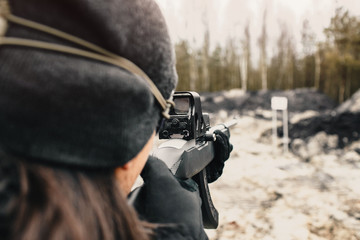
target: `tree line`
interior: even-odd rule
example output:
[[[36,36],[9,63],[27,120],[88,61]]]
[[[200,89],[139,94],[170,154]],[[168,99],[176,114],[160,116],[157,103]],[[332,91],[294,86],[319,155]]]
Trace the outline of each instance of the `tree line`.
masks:
[[[211,51],[209,29],[205,30],[202,47],[194,48],[187,40],[182,40],[176,43],[175,47],[179,80],[178,90],[215,91],[237,88],[241,88],[245,91],[257,90],[278,89],[282,90],[307,87],[314,87],[325,93],[338,102],[342,102],[351,96],[360,86],[360,18],[351,15],[342,8],[338,8],[332,18],[328,27],[324,29],[326,40],[320,42],[316,40],[311,28],[309,21],[305,20],[301,30],[302,51],[297,53],[293,36],[289,32],[285,24],[280,25],[280,34],[276,43],[276,50],[272,57],[268,57],[267,49],[268,41],[266,23],[266,11],[264,11],[261,34],[257,40],[257,46],[259,50],[259,62],[255,68],[252,63],[252,54],[250,46],[251,38],[249,30],[251,24],[247,23],[244,28],[241,41],[229,38],[224,46],[218,45]]]

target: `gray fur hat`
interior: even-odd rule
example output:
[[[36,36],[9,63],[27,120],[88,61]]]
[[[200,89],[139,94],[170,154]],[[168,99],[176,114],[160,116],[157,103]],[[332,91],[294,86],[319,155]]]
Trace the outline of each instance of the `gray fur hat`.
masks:
[[[0,45],[0,146],[3,150],[25,158],[31,161],[38,161],[50,164],[65,165],[88,168],[109,168],[123,165],[135,156],[144,146],[152,134],[160,117],[162,110],[149,89],[145,81],[117,66],[73,55],[28,47]],[[105,1],[87,0],[10,0],[10,9],[13,14],[60,30],[95,44],[113,53],[130,60],[145,72],[155,84],[165,99],[169,97],[177,82],[173,49],[162,14],[153,0],[109,0]],[[5,36],[39,40],[79,48],[74,44],[51,35],[15,24],[9,23]]]

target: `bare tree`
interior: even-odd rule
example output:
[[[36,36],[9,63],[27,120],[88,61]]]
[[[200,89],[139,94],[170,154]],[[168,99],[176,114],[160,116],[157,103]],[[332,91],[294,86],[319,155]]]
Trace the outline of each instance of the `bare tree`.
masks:
[[[239,67],[238,58],[239,58],[236,53],[236,46],[235,42],[233,38],[229,38],[226,43],[225,49],[223,57],[224,68],[225,70],[224,75],[224,79],[226,83],[226,88],[231,88],[238,87],[239,85],[239,80],[238,82],[239,77],[238,75],[239,71]]]
[[[284,83],[286,78],[287,64],[287,47],[288,31],[286,26],[283,22],[279,22],[280,32],[280,34],[277,40],[277,69],[278,75],[276,80],[275,78],[275,87],[278,88],[284,87]]]
[[[205,26],[204,40],[202,50],[202,68],[201,66],[202,72],[203,85],[202,88],[203,90],[208,91],[210,90],[210,85],[209,70],[208,65],[209,67],[209,58],[210,40],[210,36],[207,18],[207,14],[206,11],[205,11],[203,19],[203,22]]]
[[[242,44],[242,50],[243,52],[240,61],[241,82],[241,87],[243,91],[247,91],[247,85],[249,72],[250,60],[250,41],[249,22],[248,22],[245,27],[244,31],[245,39],[243,39]]]
[[[303,79],[305,86],[309,86],[308,87],[317,85],[316,80],[317,75],[314,63],[316,60],[314,55],[315,43],[315,34],[312,32],[311,27],[309,22],[306,18],[303,22],[303,24],[301,32],[301,40],[303,47],[303,65],[304,79]]]
[[[294,71],[295,53],[295,47],[293,42],[293,38],[290,36],[289,35],[287,41],[286,64],[286,84],[289,89],[292,89],[294,86]]]
[[[314,82],[315,82],[314,84],[315,88],[320,89],[320,84],[321,68],[321,64],[320,49],[318,49],[315,53],[315,78]]]
[[[258,38],[258,42],[260,49],[260,61],[259,65],[261,77],[261,85],[263,90],[267,90],[268,86],[267,85],[267,54],[266,50],[267,42],[266,20],[267,11],[265,8],[263,15],[263,20],[262,33],[259,39]]]
[[[196,87],[197,80],[199,76],[198,71],[197,55],[195,50],[193,48],[189,48],[191,49],[189,63],[189,68],[190,74],[189,72],[190,82],[190,86],[189,86],[191,91],[193,91],[197,90]],[[195,40],[193,41],[195,42]],[[195,45],[195,43],[193,44]]]
[[[310,55],[313,53],[315,45],[315,35],[312,31],[310,25],[309,20],[305,19],[303,22],[301,34],[301,40],[303,47],[303,54],[306,56]]]

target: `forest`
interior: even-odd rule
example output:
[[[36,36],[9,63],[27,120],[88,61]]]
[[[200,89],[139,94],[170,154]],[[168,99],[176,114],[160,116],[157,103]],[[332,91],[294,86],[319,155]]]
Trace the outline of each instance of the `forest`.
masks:
[[[249,23],[244,27],[241,39],[229,38],[223,46],[218,44],[214,49],[210,49],[209,31],[205,30],[201,47],[194,48],[187,40],[180,40],[175,45],[179,83],[177,90],[190,90],[202,92],[208,92],[239,88],[245,91],[268,90],[283,90],[299,88],[315,88],[329,96],[340,103],[349,98],[360,86],[360,17],[351,15],[348,11],[341,8],[337,8],[328,26],[322,31],[325,36],[324,41],[316,41],[309,21],[303,21],[301,32],[301,44],[302,48],[300,52],[296,50],[294,39],[285,26],[279,23],[281,31],[276,43],[276,51],[272,56],[267,52],[268,32],[265,21],[266,10],[263,17],[262,30],[260,36],[250,36]],[[253,64],[250,43],[252,37],[256,37],[259,54],[257,64]]]

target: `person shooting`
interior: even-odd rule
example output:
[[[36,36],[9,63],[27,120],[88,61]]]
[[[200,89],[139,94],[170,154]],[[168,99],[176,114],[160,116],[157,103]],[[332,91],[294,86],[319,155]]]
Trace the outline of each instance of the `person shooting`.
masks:
[[[166,24],[156,3],[151,0],[111,0],[104,2],[89,0],[50,0],[0,0],[0,15],[4,23],[0,33],[0,219],[0,234],[3,239],[87,239],[207,239],[203,226],[200,197],[196,183],[190,179],[186,181],[178,180],[163,162],[149,155],[156,133],[164,119],[169,118],[169,110],[172,105],[172,93],[177,83],[174,52],[168,33]],[[140,195],[136,198],[134,206],[129,206],[127,198],[136,179],[141,174],[145,182]],[[228,157],[231,149],[228,137],[219,133],[217,152]],[[226,159],[215,157],[212,172],[222,172],[223,164]]]

